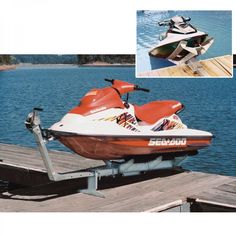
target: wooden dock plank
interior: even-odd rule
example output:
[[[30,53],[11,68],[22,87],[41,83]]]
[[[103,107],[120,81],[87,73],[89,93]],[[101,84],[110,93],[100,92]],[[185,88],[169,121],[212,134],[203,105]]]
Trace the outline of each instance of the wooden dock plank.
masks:
[[[157,212],[167,211],[171,208],[177,207],[183,205],[183,201],[181,200],[176,200],[174,201],[166,203],[168,204],[163,204],[163,205],[152,208],[145,211],[144,212],[156,213]]]
[[[58,182],[49,182],[42,160],[38,151],[32,148],[28,148],[12,145],[0,144],[0,176],[4,176],[12,179],[16,178],[15,182],[26,182],[30,185],[38,185],[30,187],[26,187],[1,193],[0,200],[0,211],[19,211],[36,212],[40,211],[81,212],[153,212],[162,211],[171,207],[177,206],[180,202],[184,203],[191,198],[195,200],[200,199],[207,201],[216,201],[220,204],[234,206],[236,197],[236,177],[216,175],[198,172],[170,170],[152,172],[138,176],[126,177],[104,177],[99,182],[99,191],[105,195],[105,199],[78,193],[78,189],[86,188],[86,179],[77,179]],[[77,170],[91,166],[97,166],[104,163],[78,157],[76,155],[65,152],[51,151],[50,155],[56,168],[61,171]]]
[[[211,205],[222,207],[234,208],[236,212],[236,181],[234,180],[229,182],[228,182],[218,186],[201,192],[193,195],[189,197],[189,201]]]
[[[217,179],[217,175],[198,173],[200,172],[184,172],[178,174],[139,182],[118,187],[100,190],[107,198],[101,198],[85,195],[80,193],[76,193],[76,186],[75,182],[70,185],[50,184],[46,186],[39,186],[34,188],[33,195],[29,188],[28,194],[23,188],[21,191],[10,193],[4,193],[2,199],[0,199],[0,211],[61,211],[92,212],[136,212],[147,211],[159,207],[163,210],[160,206],[168,205],[168,203],[181,200],[186,202],[186,198],[193,193],[199,192],[225,183],[232,182],[232,177],[220,176]],[[64,190],[68,194],[62,194]],[[46,187],[48,190],[42,190]],[[70,188],[73,190],[68,192]],[[60,192],[59,196],[56,195]]]
[[[38,167],[39,165],[41,169],[45,169],[42,159],[38,150],[33,148],[29,148],[23,147],[16,145],[0,144],[0,159],[4,162],[13,164],[17,164],[21,163],[29,167],[37,165]],[[86,159],[78,155],[69,153],[70,152],[56,151],[50,151],[49,153],[51,158],[54,163],[56,168],[58,167],[60,171],[66,170],[71,168],[75,170],[82,169],[86,168],[89,165],[94,167],[103,164],[103,162],[101,161],[92,160]]]
[[[194,196],[196,197],[196,201],[202,203],[206,203],[221,206],[230,206],[235,208],[235,212],[236,210],[236,194],[234,193],[227,192],[216,189],[212,189],[209,191],[205,191],[200,194],[201,195]]]
[[[225,68],[221,66],[222,65],[218,63],[216,59],[211,59],[213,60],[208,60],[200,62],[200,63],[203,67],[203,71],[206,71],[207,72],[207,76],[211,76],[215,77],[219,76],[221,77],[225,76],[227,77],[231,75],[229,74],[228,74],[227,70],[223,69]]]
[[[222,67],[226,68],[229,72],[229,74],[232,69],[232,58],[230,57],[231,58],[227,57],[217,57],[216,59],[222,66]]]
[[[148,71],[139,73],[137,77],[197,77],[201,76],[208,77],[230,77],[231,79],[233,72],[233,56],[231,55],[224,55],[226,56],[222,56],[208,59],[199,61],[202,67],[201,71],[203,75],[196,74],[186,65],[176,66],[172,66],[164,68]]]
[[[36,185],[45,183],[49,181],[43,161],[39,152],[37,149],[23,147],[16,145],[0,144],[0,180],[7,180],[19,184],[32,185]],[[66,152],[54,151],[50,151],[49,154],[52,160],[53,165],[56,171],[61,172],[75,171],[85,169],[89,167],[96,167],[105,164],[101,161],[91,160],[83,158],[78,155]]]
[[[234,182],[229,182],[231,183],[221,185],[218,187],[216,188],[222,191],[229,192],[236,194],[236,181],[232,181]]]
[[[82,194],[75,194],[80,196],[77,203],[78,203],[74,209],[74,211],[96,211],[99,207],[103,207],[104,205],[108,205],[118,201],[118,202],[128,200],[126,199],[131,199],[136,196],[142,193],[147,193],[151,191],[156,182],[154,178],[153,180],[145,181],[129,185],[125,185],[120,187],[115,187],[106,189],[101,191],[106,197],[105,199],[99,198],[93,196],[89,196]],[[32,200],[31,198],[37,199],[37,195],[45,195],[41,193],[46,193],[50,194],[57,192],[63,192],[65,188],[67,190],[74,189],[75,181],[71,186],[67,184],[66,186],[58,183],[45,186],[41,186],[33,188],[33,195],[30,188],[28,192],[23,189],[20,191],[14,191],[11,196],[17,200],[27,199],[28,201]],[[53,199],[50,201],[46,201],[43,207],[46,211],[47,206],[49,210],[50,210],[54,203]],[[64,210],[68,209],[68,205],[63,201],[65,203],[58,206],[60,210]],[[61,199],[55,199],[55,205]],[[44,190],[45,187],[51,190],[50,191]],[[185,172],[182,177],[186,176]],[[45,196],[47,199],[47,194]],[[42,199],[42,197],[39,198]],[[89,197],[89,202],[88,200]]]

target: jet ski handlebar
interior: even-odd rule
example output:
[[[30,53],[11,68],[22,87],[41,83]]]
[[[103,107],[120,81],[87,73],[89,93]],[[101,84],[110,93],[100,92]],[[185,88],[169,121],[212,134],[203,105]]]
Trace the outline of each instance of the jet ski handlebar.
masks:
[[[113,84],[114,80],[115,79],[111,79],[105,78],[104,80]]]
[[[165,20],[157,23],[159,24],[157,25],[162,26],[169,26],[170,24],[170,20]]]
[[[145,88],[142,88],[137,85],[135,85],[134,90],[142,91],[146,92],[150,92],[150,90]]]
[[[149,91],[151,90],[144,88],[143,88],[138,85],[132,84],[117,80],[105,78],[104,80],[108,82],[112,83],[113,86],[117,89],[118,89],[119,92],[121,92],[121,94],[136,90],[137,91],[151,92]],[[120,90],[125,89],[125,91],[122,91]],[[118,84],[120,83],[126,83],[124,84]],[[121,87],[125,86],[124,87],[124,88]],[[129,90],[126,90],[127,89]]]
[[[168,19],[158,22],[159,27],[160,26],[170,26],[175,24],[176,22],[171,19],[175,19],[173,18],[169,19]],[[186,17],[180,16],[181,17],[183,22],[187,22],[191,20],[191,18],[190,17]]]

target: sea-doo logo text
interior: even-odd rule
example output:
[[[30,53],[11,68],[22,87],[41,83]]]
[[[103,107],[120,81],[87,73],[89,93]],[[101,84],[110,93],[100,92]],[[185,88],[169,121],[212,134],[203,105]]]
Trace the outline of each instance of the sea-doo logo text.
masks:
[[[148,146],[182,146],[186,145],[187,141],[187,139],[185,138],[151,138],[148,144]]]

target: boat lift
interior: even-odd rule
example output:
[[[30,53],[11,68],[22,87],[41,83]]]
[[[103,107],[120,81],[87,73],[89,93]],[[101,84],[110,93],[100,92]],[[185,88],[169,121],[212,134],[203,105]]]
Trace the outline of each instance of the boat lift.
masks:
[[[97,191],[98,187],[98,181],[101,177],[121,175],[126,176],[132,176],[141,174],[141,172],[145,172],[155,170],[166,169],[170,169],[176,167],[180,162],[186,158],[186,156],[179,156],[169,160],[165,160],[160,156],[150,161],[145,162],[141,163],[135,163],[135,159],[125,160],[120,162],[116,161],[104,161],[106,165],[99,167],[91,168],[87,170],[82,170],[71,173],[57,173],[53,166],[53,164],[51,160],[46,146],[46,142],[50,140],[45,133],[46,130],[42,129],[40,119],[38,112],[43,110],[39,108],[34,108],[32,112],[27,116],[25,123],[26,126],[33,134],[37,144],[45,166],[48,176],[50,180],[56,182],[65,180],[83,178],[87,178],[87,188],[85,189],[79,190],[79,192],[100,197],[105,197],[103,194]]]
[[[168,60],[177,65],[181,65],[185,64],[194,72],[192,73],[198,74],[201,76],[207,75],[203,69],[202,65],[197,61],[196,57],[203,54],[207,51],[214,41],[214,39],[213,38],[209,38],[201,45],[199,45],[195,47],[191,47],[187,46],[187,41],[184,40],[179,43],[177,47],[172,53],[172,54],[168,56]],[[179,60],[180,56],[180,53],[183,51],[189,52],[183,58]]]

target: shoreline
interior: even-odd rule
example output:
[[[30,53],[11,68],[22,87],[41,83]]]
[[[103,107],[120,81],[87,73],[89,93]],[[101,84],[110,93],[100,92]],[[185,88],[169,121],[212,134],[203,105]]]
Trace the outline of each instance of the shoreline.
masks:
[[[0,71],[12,70],[16,69],[17,65],[13,64],[15,65],[0,65]]]
[[[19,63],[18,65],[17,63],[17,68],[41,68],[56,67],[60,68],[63,67],[77,67],[77,65],[75,64],[40,64],[24,63]]]
[[[136,65],[134,64],[103,64],[105,65],[99,64],[84,64],[82,65],[78,65],[78,67],[133,67]]]
[[[128,67],[135,66],[135,64],[129,63],[115,63],[113,64],[105,62],[97,61],[90,63],[80,64],[77,66],[82,67]]]
[[[57,68],[70,67],[75,68],[92,67],[133,67],[136,65],[134,64],[127,64],[129,63],[123,64],[118,64],[100,63],[90,63],[79,65],[81,64],[39,64],[25,63],[21,63],[17,65],[16,64],[14,69],[17,68]]]

